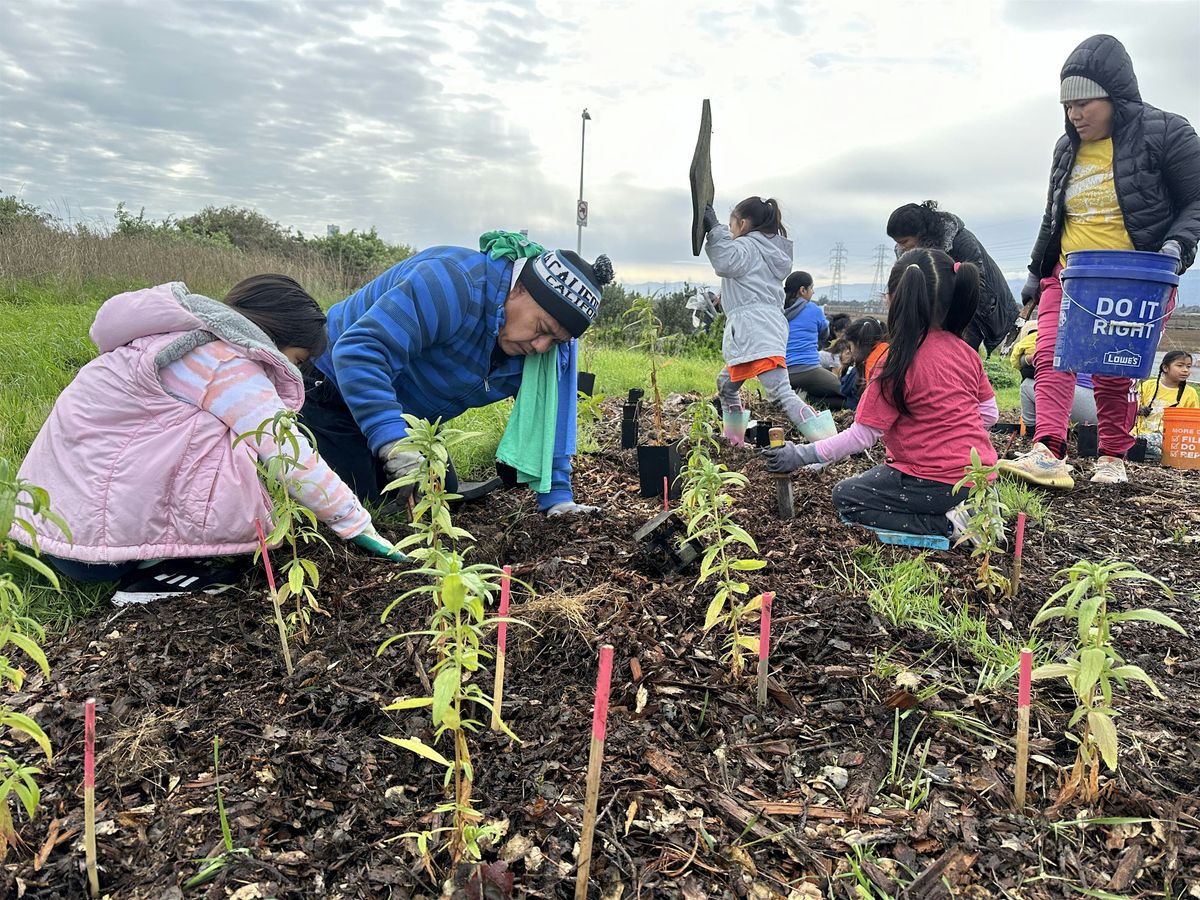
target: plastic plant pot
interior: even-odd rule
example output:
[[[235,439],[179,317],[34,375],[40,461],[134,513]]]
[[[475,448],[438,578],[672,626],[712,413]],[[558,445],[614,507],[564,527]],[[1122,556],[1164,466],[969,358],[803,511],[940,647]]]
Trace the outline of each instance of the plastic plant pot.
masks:
[[[800,432],[810,443],[837,435],[837,427],[830,410],[824,410],[814,417],[802,423],[799,427]]]
[[[663,494],[663,486],[664,478],[668,480],[668,498],[673,501],[680,499],[682,486],[679,482],[680,458],[678,443],[672,443],[664,446],[638,445],[637,450],[638,466],[640,486],[640,496],[661,498]]]
[[[593,397],[596,377],[595,373],[580,371],[577,374],[577,392]]]

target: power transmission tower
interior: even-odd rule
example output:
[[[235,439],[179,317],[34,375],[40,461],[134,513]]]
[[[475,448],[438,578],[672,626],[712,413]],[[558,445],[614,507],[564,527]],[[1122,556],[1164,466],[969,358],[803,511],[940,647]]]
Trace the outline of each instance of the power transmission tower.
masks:
[[[842,301],[843,268],[847,257],[847,252],[843,242],[838,242],[830,252],[831,282],[829,297],[831,305],[840,305]]]
[[[881,244],[875,248],[875,255],[874,259],[875,267],[870,292],[867,299],[870,308],[874,309],[880,302],[881,294],[884,288],[884,268],[887,249],[885,245]]]

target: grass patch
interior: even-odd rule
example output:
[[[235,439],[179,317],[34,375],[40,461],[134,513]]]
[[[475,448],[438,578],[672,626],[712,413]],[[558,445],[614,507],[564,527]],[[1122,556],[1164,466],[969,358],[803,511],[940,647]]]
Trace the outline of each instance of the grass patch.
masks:
[[[957,655],[971,658],[982,667],[977,682],[982,689],[990,689],[1012,678],[1018,670],[1021,648],[1030,646],[1039,660],[1046,655],[1034,636],[1026,643],[1002,635],[993,638],[986,617],[972,613],[967,604],[957,605],[945,599],[945,568],[931,564],[924,553],[890,563],[885,562],[879,547],[865,546],[854,551],[842,576],[852,590],[865,595],[872,612],[895,628],[911,628],[928,634],[951,648]]]

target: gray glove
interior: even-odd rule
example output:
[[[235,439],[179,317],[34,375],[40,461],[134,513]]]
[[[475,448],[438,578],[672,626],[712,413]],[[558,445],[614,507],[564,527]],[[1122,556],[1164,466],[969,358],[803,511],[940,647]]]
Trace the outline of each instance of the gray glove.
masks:
[[[378,454],[383,463],[387,475],[390,480],[396,480],[412,473],[420,465],[421,455],[413,451],[407,451],[399,449],[399,441],[393,441],[383,446]]]
[[[570,501],[564,501],[550,507],[546,512],[547,516],[558,516],[568,514],[593,514],[599,512],[600,507],[580,504]]]
[[[780,447],[774,447],[763,450],[763,455],[766,460],[768,471],[778,474],[790,472],[802,466],[817,464],[822,462],[811,444],[796,444],[790,441],[785,443]]]
[[[366,530],[351,538],[352,543],[375,556],[389,559],[395,562],[407,562],[409,557],[397,550],[376,531],[373,525],[369,525]]]
[[[1176,240],[1168,240],[1162,246],[1159,252],[1172,257],[1176,260],[1176,274],[1181,274],[1181,257],[1182,249],[1180,243]]]
[[[1020,295],[1025,305],[1030,305],[1034,303],[1038,297],[1040,281],[1039,277],[1031,272],[1029,275],[1025,284],[1020,291]]]
[[[704,210],[703,221],[704,229],[706,234],[719,224],[720,221],[712,205],[708,204]]]

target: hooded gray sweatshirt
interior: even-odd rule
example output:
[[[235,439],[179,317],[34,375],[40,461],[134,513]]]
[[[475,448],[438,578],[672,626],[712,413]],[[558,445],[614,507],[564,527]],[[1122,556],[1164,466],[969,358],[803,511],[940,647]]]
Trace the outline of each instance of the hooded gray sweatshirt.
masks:
[[[782,282],[792,268],[793,242],[779,234],[768,236],[756,231],[735,239],[726,225],[718,224],[707,234],[706,251],[717,275],[722,278],[722,308],[726,316],[722,350],[725,363],[731,366],[774,356],[786,357],[788,325],[783,313],[784,297]]]

